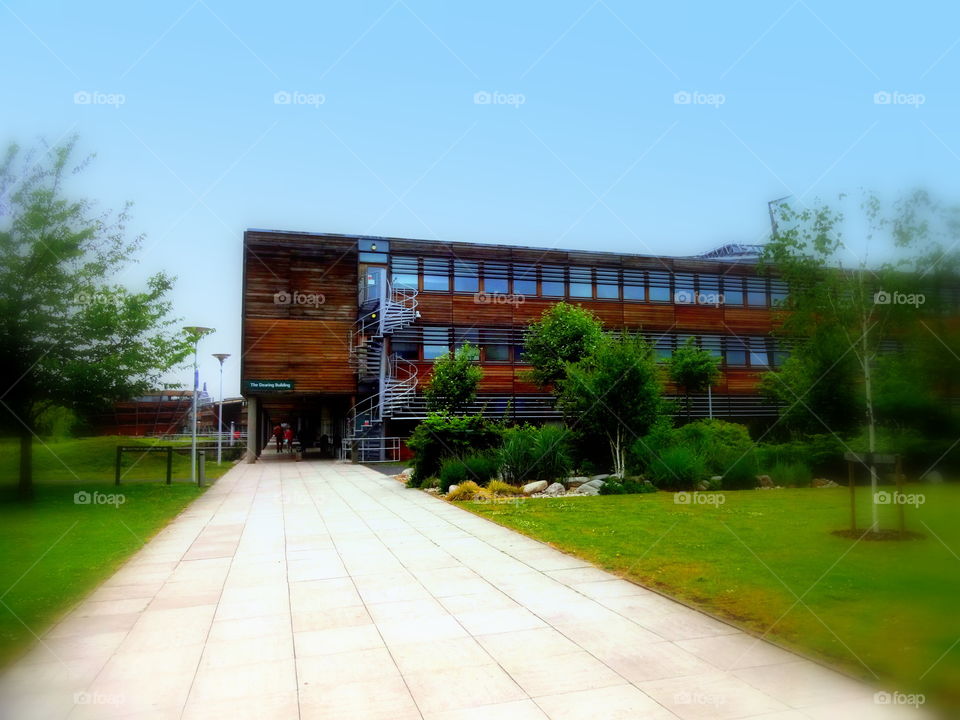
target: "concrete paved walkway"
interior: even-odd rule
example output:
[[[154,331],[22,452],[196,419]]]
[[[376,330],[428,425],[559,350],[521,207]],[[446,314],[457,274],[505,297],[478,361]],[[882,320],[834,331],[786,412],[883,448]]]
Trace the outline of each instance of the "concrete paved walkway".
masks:
[[[404,720],[408,718],[478,719],[751,718],[776,720],[892,717],[895,709],[874,704],[873,690],[522,536],[358,465],[272,459],[234,468],[48,634],[37,648],[0,677],[0,717],[14,719],[171,718]]]

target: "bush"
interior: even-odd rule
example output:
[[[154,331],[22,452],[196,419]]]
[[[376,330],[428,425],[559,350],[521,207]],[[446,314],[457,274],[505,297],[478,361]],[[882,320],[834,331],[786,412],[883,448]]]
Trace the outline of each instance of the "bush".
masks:
[[[481,486],[485,486],[498,475],[498,460],[494,455],[487,453],[485,454],[475,454],[467,457],[462,461],[466,468],[468,478]]]
[[[727,490],[738,490],[755,488],[757,484],[758,467],[756,450],[751,448],[744,452],[738,451],[728,451],[723,470],[713,474],[722,476],[720,483],[720,489]]]
[[[468,468],[464,462],[456,458],[450,458],[443,461],[439,473],[439,487],[441,492],[446,494],[451,486],[464,484],[469,479]],[[420,487],[423,487],[428,481],[426,480],[420,483]]]
[[[667,488],[679,490],[691,490],[696,489],[697,485],[708,478],[708,472],[702,456],[692,449],[687,447],[678,445],[662,451],[659,455],[651,464],[649,474],[653,484],[660,488]]]
[[[521,488],[502,481],[494,479],[490,481],[489,485],[487,487],[488,492],[494,497],[514,496],[523,494]]]
[[[844,445],[840,439],[832,435],[822,434],[810,436],[804,439],[775,444],[765,444],[758,446],[758,461],[761,471],[772,475],[769,471],[778,464],[804,464],[814,472],[828,476],[845,472],[843,461]],[[857,444],[855,440],[850,444],[855,450]]]
[[[570,453],[569,431],[562,427],[547,425],[538,428],[527,425],[513,428],[505,432],[503,446],[500,450],[499,457],[502,476],[507,482],[518,485],[538,480],[552,481],[568,476],[573,465]]]
[[[601,495],[638,494],[656,492],[656,487],[646,481],[641,477],[628,476],[622,480],[614,477],[609,477],[599,491]]]
[[[450,416],[432,413],[423,421],[417,425],[407,443],[408,448],[415,454],[410,466],[414,469],[411,486],[420,487],[425,479],[438,474],[443,460],[452,457],[459,458],[485,450],[499,447],[503,431],[497,423],[486,420],[481,415],[461,416]]]
[[[769,474],[774,483],[778,485],[785,486],[806,487],[810,486],[812,478],[812,473],[809,467],[803,463],[781,463],[774,466],[771,470]]]
[[[484,490],[472,481],[467,481],[460,485],[452,492],[446,494],[447,499],[453,501],[468,501],[473,500],[484,495]]]

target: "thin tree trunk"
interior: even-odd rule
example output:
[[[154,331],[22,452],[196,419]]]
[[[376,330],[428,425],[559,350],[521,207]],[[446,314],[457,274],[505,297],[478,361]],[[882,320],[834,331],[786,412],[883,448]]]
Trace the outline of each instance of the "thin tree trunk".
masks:
[[[879,525],[878,514],[878,508],[876,500],[878,479],[876,467],[873,456],[876,451],[876,441],[875,418],[872,396],[872,380],[870,362],[868,336],[869,330],[866,326],[866,319],[864,316],[864,331],[862,335],[864,387],[867,420],[868,434],[869,469],[871,484],[871,530],[876,531]]]
[[[33,436],[29,428],[22,427],[20,433],[20,456],[18,490],[18,496],[24,500],[29,500],[33,498],[34,494],[34,490],[32,480],[32,450]]]

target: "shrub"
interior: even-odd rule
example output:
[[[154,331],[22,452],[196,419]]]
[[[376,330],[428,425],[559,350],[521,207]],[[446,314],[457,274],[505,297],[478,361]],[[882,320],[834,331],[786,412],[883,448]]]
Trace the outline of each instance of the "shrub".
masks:
[[[499,454],[502,476],[507,482],[517,485],[538,480],[551,481],[568,476],[573,466],[570,452],[569,431],[561,426],[546,425],[541,427],[521,426],[506,431],[503,444]]]
[[[806,487],[810,485],[812,478],[812,473],[810,469],[806,464],[797,462],[798,463],[781,463],[774,466],[770,472],[771,479],[778,485],[787,486]]]
[[[466,468],[468,478],[481,486],[485,486],[498,475],[498,460],[493,454],[487,453],[483,454],[475,454],[464,458],[463,463]]]
[[[750,448],[744,452],[738,451],[728,451],[722,471],[715,473],[721,475],[720,488],[724,490],[734,490],[751,489],[757,486],[757,476],[758,472],[757,455],[754,449]]]
[[[461,457],[481,451],[498,447],[501,441],[502,431],[498,424],[484,419],[481,415],[459,416],[450,416],[432,413],[414,429],[406,445],[414,453],[412,485],[419,488],[425,479],[438,474],[442,461],[450,457]]]
[[[443,461],[439,473],[439,487],[442,493],[447,493],[452,485],[460,485],[466,482],[469,478],[468,469],[464,462],[456,458],[450,458]],[[427,481],[426,480],[420,484],[422,488]]]
[[[554,425],[544,425],[537,430],[534,437],[534,445],[533,450],[535,458],[533,469],[534,479],[551,481],[567,477],[572,469],[573,465],[569,450],[569,431],[565,428]]]
[[[447,499],[453,501],[468,501],[476,499],[484,494],[482,488],[472,481],[467,481],[460,485],[452,492],[446,494]]]
[[[495,479],[490,481],[487,489],[493,497],[514,496],[523,494],[520,487]]]
[[[605,483],[599,490],[601,495],[636,494],[645,493],[656,492],[656,488],[651,484],[646,482],[642,477],[628,476],[622,480],[612,477],[607,479]]]
[[[678,445],[662,451],[656,459],[651,463],[650,476],[653,483],[659,488],[670,488],[680,490],[694,490],[700,482],[707,479],[708,473],[702,456],[690,448]]]

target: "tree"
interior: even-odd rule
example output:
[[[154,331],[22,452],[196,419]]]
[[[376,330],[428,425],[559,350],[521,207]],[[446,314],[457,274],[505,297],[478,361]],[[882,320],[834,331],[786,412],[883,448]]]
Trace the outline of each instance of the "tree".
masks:
[[[0,369],[6,389],[0,397],[0,424],[20,436],[19,496],[32,498],[32,444],[40,419],[53,407],[67,408],[81,416],[106,409],[112,402],[142,393],[187,355],[191,346],[171,328],[177,321],[169,317],[171,306],[167,298],[174,279],[161,272],[150,277],[144,290],[135,293],[111,280],[120,274],[142,242],[142,237],[126,239],[129,205],[119,212],[94,214],[90,200],[67,198],[65,186],[70,174],[82,169],[88,161],[72,166],[75,138],[60,145],[24,155],[17,145],[9,146],[0,164]]]
[[[624,477],[627,449],[632,440],[647,434],[665,410],[661,372],[650,347],[640,336],[624,334],[620,336],[602,338],[590,354],[579,362],[567,365],[566,378],[555,391],[558,395],[558,403],[571,424],[582,426],[607,438],[613,463],[614,474]]]
[[[802,359],[786,366],[767,381],[767,387],[783,378],[786,390],[782,398],[791,405],[803,404],[811,391],[826,381],[827,371],[851,357],[855,373],[834,375],[824,392],[834,395],[833,402],[842,402],[851,385],[859,387],[869,455],[876,453],[877,403],[876,366],[883,344],[917,326],[925,296],[920,290],[930,270],[942,262],[945,256],[937,234],[956,237],[957,211],[941,208],[922,190],[903,197],[886,210],[876,195],[866,194],[858,210],[864,249],[852,247],[845,241],[845,213],[822,203],[798,209],[786,204],[779,206],[777,229],[762,254],[760,269],[772,270],[788,284],[789,292],[779,334],[795,343],[794,353]],[[884,261],[872,263],[869,256],[873,243],[883,242]],[[877,474],[875,463],[868,461],[874,498],[876,494]],[[874,499],[872,529],[877,529],[877,507]],[[827,427],[834,435],[843,428]]]
[[[477,349],[469,343],[465,343],[453,353],[446,353],[435,361],[431,378],[424,391],[429,411],[434,413],[455,414],[463,411],[476,397],[478,386],[484,372],[475,362],[478,356]]]
[[[524,361],[532,365],[531,378],[538,387],[558,384],[565,379],[567,364],[578,362],[591,353],[598,345],[603,337],[602,326],[593,313],[579,306],[560,302],[545,310],[540,320],[529,327],[524,350]]]
[[[707,351],[697,346],[695,338],[689,337],[684,344],[675,350],[668,364],[669,375],[674,384],[683,391],[686,401],[687,417],[691,416],[691,395],[698,393],[702,393],[712,386],[720,374],[719,360]]]

